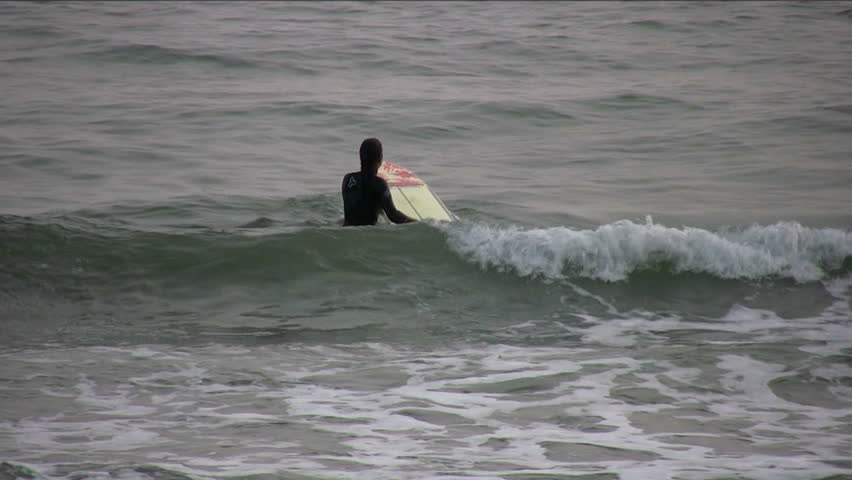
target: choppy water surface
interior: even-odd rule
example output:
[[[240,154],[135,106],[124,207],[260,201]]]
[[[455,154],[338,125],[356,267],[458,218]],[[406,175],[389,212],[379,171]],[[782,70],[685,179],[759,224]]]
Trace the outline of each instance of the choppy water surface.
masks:
[[[7,3],[0,5],[0,320],[0,478],[565,479],[852,479],[852,265],[852,102],[852,9],[845,2],[263,3],[175,2]],[[357,145],[368,135],[382,139],[387,159],[417,171],[462,221],[343,229],[338,179],[357,167]]]

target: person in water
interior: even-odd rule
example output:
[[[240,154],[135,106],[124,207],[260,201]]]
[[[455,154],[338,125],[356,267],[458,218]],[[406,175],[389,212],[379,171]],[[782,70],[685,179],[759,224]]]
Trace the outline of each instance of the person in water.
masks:
[[[342,193],[344,209],[344,226],[376,225],[380,210],[384,211],[390,221],[394,223],[407,223],[416,221],[395,208],[387,182],[376,174],[383,161],[382,145],[377,138],[367,138],[362,143],[359,150],[361,168],[359,172],[352,172],[345,175],[342,182]]]

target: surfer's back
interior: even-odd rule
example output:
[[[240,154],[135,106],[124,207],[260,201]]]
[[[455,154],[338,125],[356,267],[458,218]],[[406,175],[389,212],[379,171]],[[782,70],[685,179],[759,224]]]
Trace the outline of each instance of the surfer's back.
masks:
[[[342,191],[344,210],[344,226],[367,225],[374,225],[377,221],[381,205],[380,196],[383,190],[388,188],[384,180],[376,176],[366,175],[362,172],[351,172],[344,176],[342,184]]]

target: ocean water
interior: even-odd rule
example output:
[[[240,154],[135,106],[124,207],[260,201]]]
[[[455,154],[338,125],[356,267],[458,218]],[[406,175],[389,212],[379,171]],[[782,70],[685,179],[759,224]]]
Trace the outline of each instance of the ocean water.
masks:
[[[3,2],[0,10],[0,478],[149,479],[595,480],[851,479],[852,468],[852,3],[824,2],[289,2]],[[459,222],[341,228],[340,178],[357,167],[358,145],[369,135],[383,140],[386,159],[416,171],[460,218]]]

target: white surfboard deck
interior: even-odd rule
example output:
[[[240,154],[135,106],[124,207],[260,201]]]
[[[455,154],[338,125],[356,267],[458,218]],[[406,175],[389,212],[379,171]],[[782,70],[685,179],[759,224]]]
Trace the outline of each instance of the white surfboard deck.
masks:
[[[450,212],[437,196],[432,192],[428,185],[406,168],[387,162],[383,162],[377,174],[387,181],[396,208],[410,217],[420,220],[425,220],[429,219],[449,221],[456,220],[456,216]]]

